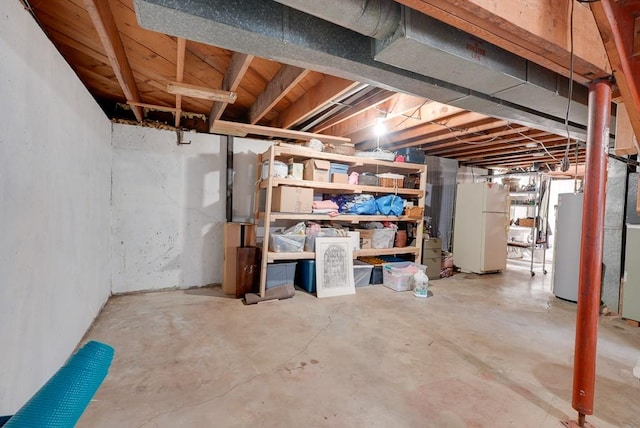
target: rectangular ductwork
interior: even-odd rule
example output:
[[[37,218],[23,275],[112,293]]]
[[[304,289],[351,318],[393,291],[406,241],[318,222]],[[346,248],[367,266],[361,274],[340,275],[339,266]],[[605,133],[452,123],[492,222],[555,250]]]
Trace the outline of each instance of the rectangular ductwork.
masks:
[[[142,27],[239,52],[250,53],[258,56],[383,88],[410,94],[555,133],[565,133],[564,120],[567,101],[567,79],[536,66],[517,56],[411,9],[403,7],[397,30],[389,39],[377,40],[329,21],[330,16],[314,16],[276,2],[267,0],[244,0],[240,2],[225,0],[134,0],[137,18]],[[586,108],[587,88],[575,85],[569,128],[573,136],[584,140],[586,135],[587,112]],[[349,0],[352,5],[369,3]],[[295,5],[299,2],[289,0],[283,3]],[[313,12],[318,14],[318,8],[314,6]]]
[[[375,42],[375,60],[420,74],[452,83],[469,89],[474,92],[492,97],[558,118],[565,118],[568,98],[568,79],[541,67],[485,41],[411,9],[403,7],[400,25],[394,35],[385,40]],[[587,103],[588,89],[575,83],[569,121],[583,125],[587,123]],[[465,97],[451,104],[469,109],[469,99]],[[496,105],[494,114],[504,113],[505,107]],[[482,111],[487,112],[486,105]]]

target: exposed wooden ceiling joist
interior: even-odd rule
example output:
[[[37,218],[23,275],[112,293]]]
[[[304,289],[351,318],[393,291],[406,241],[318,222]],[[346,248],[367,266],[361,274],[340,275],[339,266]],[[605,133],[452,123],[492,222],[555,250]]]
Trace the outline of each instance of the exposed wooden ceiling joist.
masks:
[[[213,133],[243,137],[250,135],[256,135],[277,138],[290,139],[300,141],[307,141],[313,138],[319,139],[324,143],[330,143],[338,145],[352,142],[349,138],[324,135],[306,132],[283,129],[258,125],[241,123],[218,120],[214,122]]]
[[[249,108],[248,116],[250,124],[255,124],[279,102],[300,80],[304,78],[309,71],[305,69],[288,65],[283,65],[269,83],[263,92],[258,96],[253,105]]]
[[[237,97],[237,93],[188,84],[181,82],[169,82],[166,87],[167,92],[171,94],[179,95],[196,98],[215,101],[222,101],[228,103],[234,103]]]
[[[640,65],[638,61],[638,36],[640,32],[640,23],[637,18],[640,14],[640,2],[621,2],[609,0],[602,0],[590,5],[612,66],[615,79],[623,99],[630,122],[636,136],[640,136]]]
[[[184,75],[184,67],[185,57],[186,41],[184,38],[178,37],[177,40],[177,47],[176,70],[176,82],[182,83]],[[182,94],[176,94],[176,104],[175,127],[179,128],[180,124],[182,104]]]
[[[141,102],[136,83],[113,16],[108,0],[84,0],[84,3],[102,43],[117,79],[124,94],[127,100],[137,102]],[[133,106],[132,109],[137,120],[142,122],[143,118],[142,111],[138,106]]]
[[[380,137],[380,144],[389,149],[397,149],[401,145],[404,147],[416,146],[422,143],[416,143],[417,139],[423,142],[429,137],[440,136],[447,138],[451,137],[450,130],[464,127],[471,123],[488,119],[487,115],[464,111],[459,113],[443,115],[439,118],[426,121],[420,125],[409,128],[403,131],[393,133]],[[378,140],[370,140],[357,145],[359,150],[371,149],[378,145]]]
[[[431,101],[423,105],[418,109],[403,116],[387,119],[383,123],[389,134],[401,135],[400,132],[410,128],[423,125],[427,123],[440,120],[458,113],[464,112],[463,109]],[[364,129],[350,135],[353,143],[357,144],[374,139],[376,136],[373,124],[370,128]]]
[[[327,129],[351,118],[359,114],[363,111],[373,108],[391,98],[395,94],[394,92],[382,89],[374,89],[369,94],[350,105],[346,105],[344,110],[325,121],[317,125],[313,129],[314,132],[326,132]]]
[[[357,115],[351,118],[326,129],[322,132],[332,135],[349,136],[358,131],[369,127],[379,121],[382,125],[387,120],[400,116],[406,113],[413,113],[428,101],[425,99],[406,94],[396,93],[385,101],[361,112]]]
[[[282,128],[290,128],[297,123],[315,114],[321,109],[359,85],[360,83],[332,76],[327,75],[323,77],[321,81],[308,91],[285,111],[280,114],[278,118],[278,126]]]
[[[571,57],[570,38],[570,2],[551,0],[523,0],[507,7],[504,3],[493,0],[431,0],[427,2],[422,0],[395,0],[400,3],[429,15],[457,28],[479,37],[544,67],[568,77]],[[609,75],[611,71],[606,54],[599,39],[594,19],[588,8],[581,5],[575,0],[570,0],[574,2],[574,80],[583,83]]]
[[[535,160],[529,155],[546,143],[554,150],[562,151],[563,138],[512,122],[505,126],[500,120],[431,101],[419,106],[414,102],[402,110],[400,101],[410,97],[385,89],[390,82],[380,82],[381,87],[324,74],[299,64],[302,75],[295,74],[291,80],[280,76],[286,72],[296,70],[285,64],[188,40],[178,40],[173,36],[144,29],[138,23],[132,0],[50,0],[38,3],[34,11],[44,30],[87,87],[114,120],[130,120],[131,111],[117,107],[129,103],[137,113],[135,118],[145,120],[152,126],[171,127],[176,126],[231,134],[305,140],[318,135],[313,133],[283,133],[283,128],[304,128],[323,133],[318,138],[328,142],[336,135],[347,137],[360,149],[375,148],[378,142],[372,128],[381,117],[389,133],[378,141],[383,149],[414,146],[421,147],[426,153],[477,163],[482,156],[495,165],[502,159],[510,165],[528,167]],[[399,1],[562,74],[568,75],[568,20],[571,3],[548,0],[519,0],[513,7],[505,8],[491,0],[429,1],[403,0]],[[588,71],[603,57],[598,34],[589,32],[589,8],[574,2],[576,70],[577,80],[583,82],[592,75]],[[117,53],[106,54],[105,39],[112,44],[120,38],[120,54],[129,63],[129,82],[134,84],[141,100],[128,93],[124,75],[118,77]],[[207,92],[214,88],[236,93],[236,102],[229,104],[194,97],[187,84]],[[95,29],[91,12],[97,15],[105,4],[111,15],[108,31],[103,21],[102,37]],[[182,85],[175,96],[167,92],[167,83]],[[247,125],[249,116],[262,125],[269,123],[272,127]],[[537,147],[523,147],[532,140],[539,142]],[[175,113],[175,121],[161,111]],[[181,110],[192,112],[189,117],[180,114]],[[534,18],[541,14],[546,17],[541,22]]]
[[[223,79],[222,90],[227,91],[235,92],[248,69],[254,57],[255,56],[236,52],[232,56],[232,57]],[[210,111],[208,120],[209,126],[209,131],[212,132],[213,125],[216,120],[220,119],[228,103],[221,101],[215,101]]]

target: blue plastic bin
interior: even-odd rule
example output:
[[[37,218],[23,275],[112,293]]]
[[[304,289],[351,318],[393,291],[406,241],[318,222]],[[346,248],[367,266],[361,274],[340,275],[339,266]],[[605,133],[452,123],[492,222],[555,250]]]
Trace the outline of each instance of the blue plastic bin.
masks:
[[[298,260],[295,278],[295,284],[310,293],[316,293],[316,271],[315,260]]]

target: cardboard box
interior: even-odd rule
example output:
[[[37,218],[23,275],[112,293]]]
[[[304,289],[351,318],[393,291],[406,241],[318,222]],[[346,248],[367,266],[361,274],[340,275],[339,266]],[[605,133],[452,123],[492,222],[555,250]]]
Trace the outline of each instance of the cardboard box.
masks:
[[[347,184],[348,182],[348,174],[337,173],[333,173],[331,177],[331,182],[336,183],[340,183]]]
[[[294,159],[289,159],[288,164],[288,175],[297,180],[303,180],[304,163],[296,163],[292,160]]]
[[[371,249],[372,247],[372,239],[370,238],[361,238],[360,241],[360,245],[361,249]]]
[[[256,228],[254,224],[240,223],[225,223],[223,229],[223,264],[222,287],[225,294],[236,295],[237,283],[237,248],[242,247],[250,247],[256,245]]]
[[[360,233],[357,231],[349,231],[347,233],[350,238],[353,250],[356,251],[361,249],[360,246]]]
[[[278,212],[301,213],[312,213],[313,195],[313,188],[307,188],[287,186],[280,186],[273,189],[272,198],[272,212]]]
[[[315,181],[322,182],[329,182],[329,178],[330,162],[326,160],[309,159],[304,162],[304,172],[303,176],[305,180]]]

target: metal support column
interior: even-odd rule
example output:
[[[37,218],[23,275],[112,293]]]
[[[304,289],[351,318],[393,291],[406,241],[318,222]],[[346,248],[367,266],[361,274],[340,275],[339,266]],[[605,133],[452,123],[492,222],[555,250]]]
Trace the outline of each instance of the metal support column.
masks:
[[[598,80],[590,84],[589,89],[586,167],[584,191],[582,230],[582,241],[580,253],[580,265],[576,328],[572,406],[578,413],[577,427],[592,426],[585,421],[585,416],[593,413],[598,319],[599,315],[603,248],[607,156],[609,136],[611,95],[611,82],[607,80]],[[573,421],[565,425],[576,426]]]
[[[233,154],[234,146],[234,141],[233,136],[220,136],[221,141],[226,141],[226,175],[225,179],[226,195],[226,222],[233,222],[233,176],[234,166],[233,162],[234,158]]]

